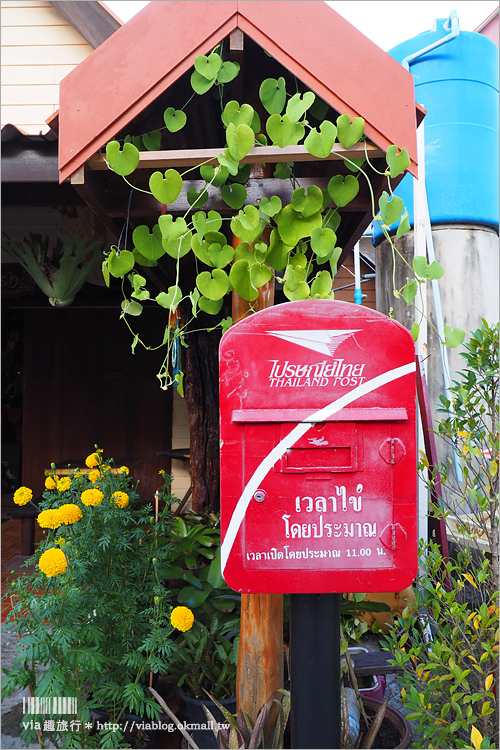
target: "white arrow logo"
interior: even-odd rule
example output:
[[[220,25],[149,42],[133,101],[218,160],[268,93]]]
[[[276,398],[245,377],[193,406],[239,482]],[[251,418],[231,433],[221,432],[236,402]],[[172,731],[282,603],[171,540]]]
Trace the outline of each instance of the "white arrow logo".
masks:
[[[355,329],[353,330],[309,330],[287,331],[267,331],[268,334],[275,336],[284,340],[326,355],[333,357],[337,348],[344,340],[353,335],[362,329]]]

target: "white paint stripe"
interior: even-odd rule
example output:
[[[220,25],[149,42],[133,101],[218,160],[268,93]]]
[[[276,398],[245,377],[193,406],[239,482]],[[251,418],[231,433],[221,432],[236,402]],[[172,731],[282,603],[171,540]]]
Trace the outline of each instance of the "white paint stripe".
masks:
[[[221,569],[223,573],[235,540],[245,516],[249,504],[255,492],[274,465],[288,449],[316,423],[324,421],[333,414],[359,398],[386,384],[413,372],[417,368],[414,361],[408,364],[386,372],[366,382],[319,410],[313,413],[300,423],[284,438],[271,451],[262,461],[251,477],[237,503],[232,516],[221,547]]]

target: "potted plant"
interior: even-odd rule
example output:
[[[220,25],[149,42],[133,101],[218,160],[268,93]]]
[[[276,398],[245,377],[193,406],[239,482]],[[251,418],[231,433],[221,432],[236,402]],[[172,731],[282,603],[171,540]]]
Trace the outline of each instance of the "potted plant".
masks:
[[[54,470],[47,478],[37,520],[46,531],[32,559],[27,562],[35,567],[11,583],[8,593],[13,604],[6,626],[18,631],[14,668],[6,673],[3,695],[9,695],[17,689],[29,687],[31,695],[40,699],[23,723],[23,737],[28,745],[33,739],[48,737],[56,746],[107,747],[129,747],[125,731],[127,713],[155,718],[161,711],[147,689],[152,672],[164,672],[174,648],[168,593],[157,576],[157,567],[168,559],[171,549],[169,544],[158,545],[159,537],[168,538],[172,526],[171,501],[168,480],[161,492],[167,502],[156,518],[150,505],[141,504],[126,467],[115,468],[112,460],[103,461],[101,450],[97,449],[85,459],[87,468],[59,478]],[[25,504],[33,500],[30,488],[18,488],[14,502]],[[70,699],[71,715],[59,717],[56,698]],[[92,711],[105,710],[98,721],[93,720]]]

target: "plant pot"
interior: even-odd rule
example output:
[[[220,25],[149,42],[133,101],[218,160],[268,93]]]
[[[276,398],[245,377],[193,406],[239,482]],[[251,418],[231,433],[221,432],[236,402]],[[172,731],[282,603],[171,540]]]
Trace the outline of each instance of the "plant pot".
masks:
[[[224,723],[225,719],[215,703],[208,699],[200,699],[187,695],[180,686],[178,691],[185,704],[186,710],[188,717],[188,724],[194,725],[194,728],[190,727],[185,727],[192,736],[197,745],[201,748],[209,750],[219,748],[213,732],[209,725],[208,720],[203,709],[203,704],[207,707],[218,722]],[[218,701],[222,706],[233,714],[236,713],[236,696]]]
[[[393,748],[409,748],[412,741],[412,732],[411,725],[399,711],[388,704],[386,709],[386,713],[378,734],[372,746],[374,749],[381,748],[385,750],[389,750]],[[373,716],[382,705],[382,701],[376,699],[363,696],[363,702],[367,716]]]

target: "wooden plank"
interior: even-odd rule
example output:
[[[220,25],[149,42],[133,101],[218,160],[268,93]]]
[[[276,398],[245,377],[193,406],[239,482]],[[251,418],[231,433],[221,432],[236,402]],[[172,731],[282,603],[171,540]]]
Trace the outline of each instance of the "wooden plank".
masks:
[[[121,234],[121,227],[116,224],[109,216],[105,208],[106,198],[103,188],[97,181],[90,171],[85,166],[76,171],[71,177],[71,184],[80,196],[107,228],[115,238],[119,238]],[[126,249],[133,249],[129,232],[129,235]]]
[[[29,47],[29,57],[30,65],[34,64],[39,65],[59,65],[59,64],[76,66],[84,60],[93,51],[91,46],[85,43],[72,45],[51,45],[47,46],[33,45]],[[5,65],[17,65],[26,64],[27,58],[27,51],[25,46],[2,46],[2,67]]]
[[[2,81],[2,106],[19,105],[43,105],[58,106],[59,96],[59,87],[57,84],[41,85],[3,85]]]
[[[96,48],[112,35],[112,34],[122,26],[115,17],[106,11],[99,2],[86,0],[82,2],[81,0],[74,0],[70,2],[55,1],[51,3],[57,11],[78,31],[93,48]]]
[[[347,149],[336,143],[335,150],[328,157],[322,159],[311,154],[302,145],[281,147],[272,146],[253,147],[247,155],[241,159],[239,163],[265,163],[292,162],[338,161],[347,158],[354,159],[363,157],[365,153],[365,144],[359,144]],[[203,163],[208,164],[218,164],[217,158],[219,154],[223,152],[224,146],[220,148],[210,149],[178,150],[150,152],[141,152],[139,164],[137,168],[158,169],[176,168],[186,166],[195,166]],[[88,164],[92,170],[107,170],[108,166],[101,154],[96,154],[88,160]],[[366,144],[366,151],[371,159],[384,157],[385,153],[373,144]]]
[[[29,9],[41,7],[51,7],[51,3],[44,0],[2,0],[1,5],[2,13],[5,8],[25,8]]]
[[[2,1],[1,24],[2,28],[14,26],[40,26],[45,25],[49,26],[62,25],[68,26],[67,20],[49,4],[45,6],[27,8],[21,3],[16,4],[16,7],[5,7]]]
[[[62,79],[74,69],[75,65],[11,65],[7,66],[2,64],[1,73],[1,80],[2,86],[17,85],[17,86],[59,84]]]
[[[87,43],[84,37],[70,25],[66,23],[66,26],[38,26],[8,27],[2,31],[2,47],[16,46],[29,47],[33,45],[44,46],[78,45]]]
[[[10,123],[29,134],[39,134],[39,132],[46,133],[49,129],[45,122],[46,119],[52,115],[57,108],[57,105],[6,105],[1,108],[2,125]]]

